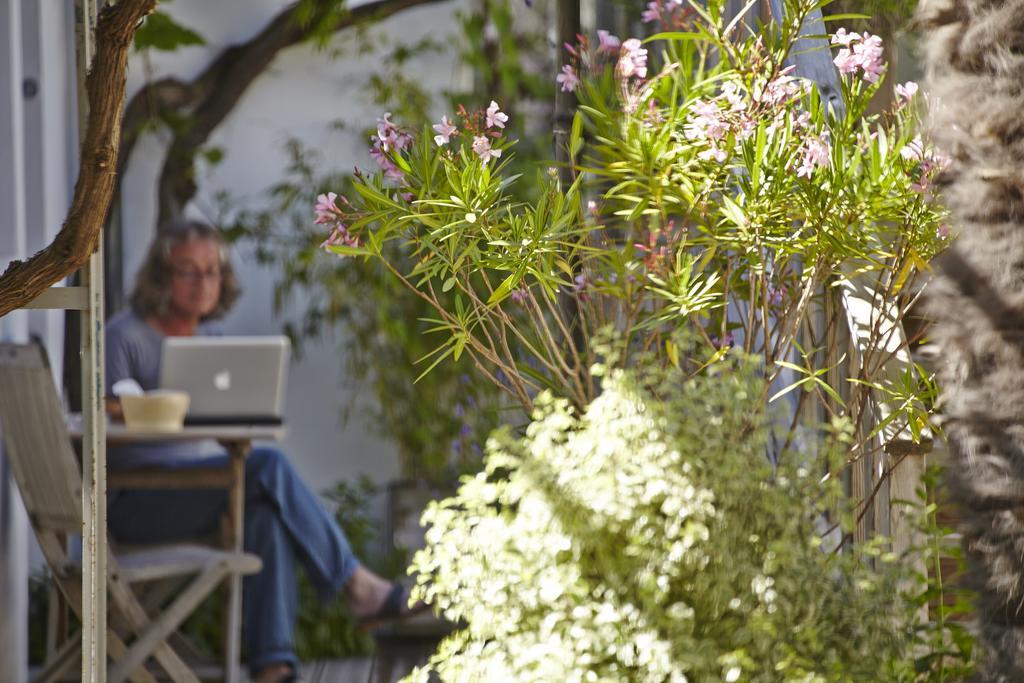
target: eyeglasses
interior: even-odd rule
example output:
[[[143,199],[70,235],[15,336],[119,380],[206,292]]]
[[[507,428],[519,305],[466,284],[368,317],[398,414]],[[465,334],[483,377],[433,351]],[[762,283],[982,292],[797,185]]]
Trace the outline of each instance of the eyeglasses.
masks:
[[[173,276],[189,283],[196,283],[203,279],[208,280],[219,281],[221,277],[221,269],[216,267],[205,270],[200,270],[192,268],[172,268],[171,271]]]

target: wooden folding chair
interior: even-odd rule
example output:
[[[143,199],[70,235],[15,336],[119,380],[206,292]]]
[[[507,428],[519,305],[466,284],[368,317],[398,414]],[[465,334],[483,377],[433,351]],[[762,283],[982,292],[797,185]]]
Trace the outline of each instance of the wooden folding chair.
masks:
[[[73,610],[81,616],[81,576],[79,563],[67,553],[67,536],[81,533],[81,476],[52,376],[38,347],[0,343],[0,426],[10,466],[41,548],[58,587]],[[107,562],[108,618],[109,683],[131,680],[141,683],[155,683],[156,678],[146,665],[154,661],[177,683],[198,683],[199,678],[167,639],[216,586],[230,576],[256,573],[262,564],[255,555],[188,544],[172,544],[112,553]],[[70,638],[54,652],[33,681],[55,681],[80,658],[80,635]],[[164,592],[148,601],[139,586],[167,580],[180,581],[172,596]]]

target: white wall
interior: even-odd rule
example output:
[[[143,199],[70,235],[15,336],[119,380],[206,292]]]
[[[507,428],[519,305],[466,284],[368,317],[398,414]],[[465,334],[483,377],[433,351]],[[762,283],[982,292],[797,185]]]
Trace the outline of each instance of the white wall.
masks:
[[[287,49],[248,90],[233,113],[213,135],[208,144],[224,148],[224,162],[200,172],[199,191],[192,208],[199,215],[212,215],[213,198],[219,190],[258,204],[262,192],[282,177],[287,161],[283,145],[292,135],[327,154],[333,168],[372,167],[365,144],[349,132],[331,132],[328,124],[342,118],[352,131],[373,125],[380,113],[361,89],[367,75],[376,69],[378,56],[346,56],[333,61],[327,52],[352,43],[352,31],[340,33],[326,52],[304,44]],[[307,481],[319,490],[363,472],[380,482],[398,476],[397,452],[391,444],[373,435],[356,413],[346,425],[340,423],[341,406],[347,399],[341,360],[342,346],[336,341],[310,345],[301,361],[292,364],[287,397],[288,436],[284,446]],[[273,14],[289,3],[275,0],[179,0],[162,7],[182,24],[196,28],[209,44],[153,56],[153,79],[170,73],[182,78],[193,78],[218,51],[257,32]],[[138,144],[125,178],[123,214],[126,287],[130,286],[155,225],[153,195],[165,151],[159,135],[152,135]],[[243,251],[235,255],[245,293],[225,322],[229,334],[277,333],[282,328],[271,312],[273,274],[255,265]],[[405,11],[372,29],[394,40],[398,35],[412,43],[430,35],[441,39],[455,29],[452,17],[456,2]],[[430,55],[416,61],[417,80],[438,91],[452,88],[457,75],[452,55]],[[133,93],[144,80],[139,59],[133,62],[128,91]]]
[[[25,210],[22,166],[24,159],[24,119],[21,107],[21,81],[22,73],[20,0],[0,0],[0,265],[25,256]],[[0,681],[23,681],[27,669],[27,607],[26,594],[28,573],[26,517],[0,446],[0,646],[4,654],[0,658]],[[27,316],[23,310],[0,318],[0,340],[22,342],[28,337]]]

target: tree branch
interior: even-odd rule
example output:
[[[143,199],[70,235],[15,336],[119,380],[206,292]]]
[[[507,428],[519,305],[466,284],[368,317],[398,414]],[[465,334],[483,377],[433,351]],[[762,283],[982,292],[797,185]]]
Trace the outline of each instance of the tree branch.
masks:
[[[234,108],[252,83],[266,70],[281,50],[299,43],[309,37],[309,29],[294,21],[294,4],[283,10],[270,21],[261,32],[246,42],[227,48],[193,81],[185,82],[172,78],[165,78],[145,86],[132,99],[125,112],[124,125],[126,139],[118,161],[119,168],[123,169],[140,134],[144,131],[146,122],[161,113],[172,110],[192,110],[188,125],[175,131],[161,173],[158,189],[159,217],[161,221],[180,212],[196,191],[194,176],[194,160],[197,152]],[[445,0],[377,0],[354,8],[337,22],[334,30],[339,31],[370,21],[384,18],[413,7],[440,2]]]
[[[27,304],[52,285],[82,267],[94,251],[115,189],[121,132],[121,109],[124,103],[127,59],[134,33],[142,19],[153,11],[157,0],[122,0],[115,5],[106,6],[99,15],[96,32],[97,50],[86,82],[89,113],[81,154],[78,177],[68,215],[60,231],[51,244],[25,261],[13,261],[0,277],[0,317]]]

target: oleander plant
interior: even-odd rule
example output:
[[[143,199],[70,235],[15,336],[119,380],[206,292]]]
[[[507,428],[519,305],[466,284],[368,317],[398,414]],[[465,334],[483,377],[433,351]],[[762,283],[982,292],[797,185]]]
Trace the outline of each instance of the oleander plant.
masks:
[[[888,419],[917,436],[927,423],[933,389],[929,375],[916,366],[893,378],[885,366],[911,339],[894,339],[894,331],[919,294],[921,275],[951,237],[944,210],[930,199],[932,180],[946,161],[916,130],[923,103],[914,83],[899,84],[894,108],[876,116],[867,113],[868,102],[885,79],[880,38],[839,29],[831,36],[844,106],[826,106],[811,82],[796,75],[789,63],[800,25],[822,3],[790,0],[785,20],[748,35],[737,21],[724,22],[721,3],[696,4],[648,18],[668,29],[647,39],[622,40],[603,31],[573,48],[574,61],[556,75],[559,85],[577,94],[580,103],[568,140],[572,182],[552,166],[530,174],[506,175],[516,142],[503,134],[509,118],[495,100],[483,111],[460,110],[414,135],[386,115],[380,119],[371,152],[382,170],[358,176],[350,196],[320,195],[315,219],[330,231],[323,247],[339,256],[378,258],[402,284],[434,308],[432,364],[468,356],[478,372],[527,408],[544,388],[584,408],[598,393],[589,370],[596,360],[592,340],[611,327],[620,333],[615,362],[627,368],[640,353],[663,366],[680,362],[670,335],[685,327],[705,340],[700,352],[709,365],[733,345],[763,359],[766,401],[784,377],[856,424],[865,416],[871,391],[887,396],[897,408]],[[825,298],[852,279],[898,324],[870,323],[842,387],[824,377],[815,354],[825,346],[828,324],[816,316]],[[519,183],[533,183],[537,200],[523,203],[514,190]],[[398,241],[411,258],[389,260],[386,246]]]
[[[936,387],[930,373],[906,359],[922,328],[905,324],[927,280],[928,263],[952,240],[944,209],[932,199],[934,179],[947,162],[917,128],[926,103],[913,82],[896,85],[894,105],[877,115],[867,106],[887,75],[880,37],[844,30],[801,40],[801,49],[829,50],[842,100],[828,100],[793,67],[801,26],[824,2],[785,0],[782,18],[756,28],[726,16],[722,1],[684,3],[653,1],[641,17],[658,32],[643,39],[582,35],[553,80],[579,99],[562,165],[512,172],[516,142],[499,101],[475,111],[462,107],[417,131],[383,115],[370,150],[381,170],[358,175],[346,196],[324,192],[315,206],[315,221],[326,229],[324,249],[340,257],[374,260],[429,308],[435,344],[425,358],[425,372],[450,361],[463,362],[534,416],[525,428],[504,427],[488,440],[484,472],[465,478],[456,496],[427,510],[428,547],[414,558],[420,595],[463,626],[412,680],[635,681],[943,681],[969,670],[970,640],[956,627],[917,618],[935,594],[933,580],[878,539],[849,547],[852,529],[873,501],[847,498],[839,474],[878,452],[892,433],[919,442],[930,427]],[[836,325],[849,325],[850,355],[837,350]],[[404,259],[388,257],[397,244]]]

